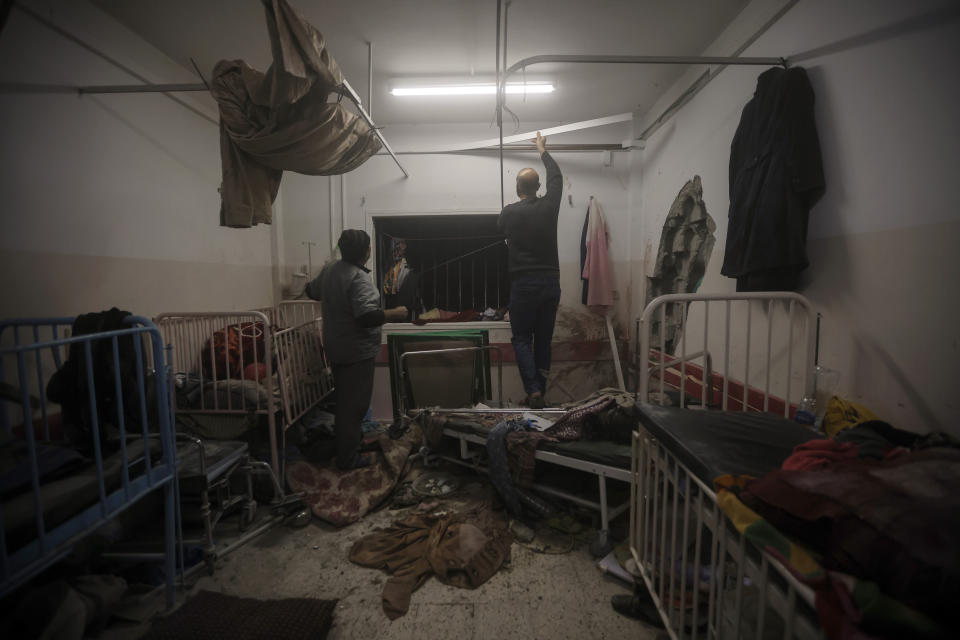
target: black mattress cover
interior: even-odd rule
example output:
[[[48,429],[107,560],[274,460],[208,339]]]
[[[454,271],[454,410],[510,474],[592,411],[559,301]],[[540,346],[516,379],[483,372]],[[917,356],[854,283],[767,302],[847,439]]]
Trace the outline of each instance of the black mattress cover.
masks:
[[[684,409],[651,405],[642,405],[636,409],[641,423],[649,433],[662,443],[693,473],[709,486],[716,477],[726,474],[760,476],[779,468],[797,445],[825,436],[810,428],[772,414],[752,412],[712,411]]]

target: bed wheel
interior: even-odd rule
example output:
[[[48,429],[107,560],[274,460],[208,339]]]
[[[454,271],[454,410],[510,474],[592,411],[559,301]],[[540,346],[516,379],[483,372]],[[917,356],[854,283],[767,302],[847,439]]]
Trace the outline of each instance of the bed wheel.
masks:
[[[589,546],[590,553],[596,558],[600,558],[606,556],[613,548],[609,538],[609,532],[606,530],[600,530],[591,542]]]

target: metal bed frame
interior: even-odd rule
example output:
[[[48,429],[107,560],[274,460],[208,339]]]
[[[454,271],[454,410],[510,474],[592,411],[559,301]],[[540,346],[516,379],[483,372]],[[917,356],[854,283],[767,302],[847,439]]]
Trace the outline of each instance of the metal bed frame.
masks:
[[[257,309],[269,316],[275,326],[287,328],[296,326],[309,321],[320,319],[322,306],[320,302],[311,300],[287,300],[279,302],[275,307],[269,307],[262,309]]]
[[[641,422],[634,434],[631,477],[630,549],[637,568],[671,638],[712,638],[767,637],[773,633],[785,638],[823,638],[814,608],[812,590],[798,581],[772,554],[755,546],[734,529],[718,506],[714,490],[695,475],[662,443],[645,430]],[[668,369],[680,366],[680,405],[685,406],[688,362],[697,358],[710,358],[709,353],[723,353],[722,409],[730,409],[730,355],[733,305],[747,306],[743,326],[746,330],[742,410],[748,410],[753,306],[767,305],[766,337],[765,368],[755,366],[753,376],[764,378],[763,409],[769,408],[771,396],[771,368],[783,365],[783,351],[774,359],[773,340],[774,311],[785,304],[787,316],[786,372],[779,385],[785,389],[783,416],[788,417],[797,386],[791,387],[795,351],[802,363],[800,395],[810,392],[813,357],[812,313],[810,302],[796,293],[674,294],[660,296],[647,305],[639,321],[638,399],[645,404],[649,397],[651,372],[659,374],[659,399],[663,399]],[[666,306],[672,304],[684,305],[680,328],[679,357],[669,358],[663,353]],[[703,349],[688,355],[686,329],[691,310],[703,304]],[[710,302],[723,306],[725,320],[720,338],[710,339]],[[701,406],[705,408],[715,389],[710,365],[700,384]],[[661,324],[659,353],[651,358],[650,327],[658,318]],[[803,319],[801,331],[794,331],[796,317]]]
[[[286,430],[333,391],[333,378],[322,348],[321,319],[309,315],[319,313],[319,304],[294,302],[263,311],[167,313],[159,314],[156,320],[167,341],[173,344],[171,367],[176,375],[196,375],[202,390],[209,382],[217,389],[228,382],[219,376],[214,365],[210,377],[203,371],[201,351],[209,348],[209,362],[213,363],[215,358],[212,340],[205,346],[214,333],[229,327],[239,327],[247,323],[262,323],[264,354],[253,353],[253,362],[244,362],[243,349],[240,354],[240,371],[251,364],[264,366],[264,375],[259,381],[265,393],[257,393],[255,401],[242,392],[237,402],[229,391],[225,402],[221,402],[217,391],[213,395],[213,402],[208,402],[201,391],[199,407],[174,407],[175,413],[220,415],[265,415],[268,425],[272,468],[278,477],[283,478],[283,458]],[[282,318],[297,320],[310,318],[301,323],[280,329],[271,320]],[[281,418],[278,429],[278,412]]]
[[[166,578],[165,591],[167,608],[173,607],[174,598],[177,479],[173,421],[169,409],[167,393],[170,372],[158,328],[147,318],[128,316],[129,328],[77,336],[68,335],[75,318],[37,318],[0,321],[0,337],[6,338],[12,334],[12,343],[0,348],[0,380],[15,387],[21,395],[18,402],[0,398],[0,426],[9,436],[14,433],[12,419],[21,418],[29,456],[29,469],[33,508],[35,540],[17,549],[9,548],[0,507],[0,596],[6,595],[29,579],[66,556],[83,537],[153,491],[163,489],[163,523],[164,541],[162,553],[129,553],[125,557],[162,561]],[[38,444],[58,442],[51,435],[51,414],[45,391],[49,371],[60,368],[73,344],[81,348],[85,356],[81,372],[87,384],[87,397],[98,492],[96,501],[60,524],[50,525],[45,521],[38,454]],[[112,353],[117,411],[118,447],[122,463],[119,468],[119,487],[111,489],[114,478],[105,478],[104,439],[99,418],[92,354],[95,346],[102,347],[106,340]],[[128,336],[132,339],[137,373],[133,393],[128,386],[125,394],[121,386],[119,340]],[[134,407],[134,399],[139,403],[139,428],[126,423],[123,406]],[[148,408],[149,381],[145,373],[147,366],[154,367],[153,390],[156,402]],[[131,442],[143,442],[143,455],[132,451]],[[156,421],[153,432],[148,429],[148,417]],[[26,340],[22,340],[21,329],[28,333]],[[10,360],[14,363],[11,371],[6,369]],[[153,461],[151,449],[160,456]]]
[[[578,505],[599,511],[601,526],[598,542],[605,545],[609,532],[609,522],[631,507],[629,501],[612,507],[608,504],[606,479],[629,483],[632,476],[627,469],[566,456],[553,452],[538,449],[535,454],[536,460],[595,475],[598,481],[599,500],[595,501],[552,487],[541,484],[534,484],[531,488],[543,494],[563,499]],[[503,408],[502,393],[502,351],[497,345],[480,346],[403,352],[400,358],[402,415],[410,416],[420,410],[407,406],[404,362],[408,357],[473,351],[477,352],[494,351],[498,352],[498,407],[494,409],[471,409],[429,408],[428,412],[438,414],[475,414],[490,413],[517,414],[527,410]],[[458,440],[459,446],[459,458],[432,452],[425,442],[421,451],[426,460],[441,459],[487,473],[487,469],[481,464],[483,452],[470,450],[470,444],[485,446],[486,441],[483,437],[450,429],[442,429],[442,435]],[[564,414],[567,410],[553,408],[535,411],[539,414]]]

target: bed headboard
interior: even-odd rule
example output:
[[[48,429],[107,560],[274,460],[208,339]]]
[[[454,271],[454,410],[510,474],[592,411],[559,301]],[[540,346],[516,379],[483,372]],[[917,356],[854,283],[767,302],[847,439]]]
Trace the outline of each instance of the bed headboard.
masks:
[[[805,395],[812,392],[815,342],[813,305],[804,297],[791,291],[709,294],[668,294],[656,298],[647,305],[637,323],[636,393],[641,402],[664,403],[668,391],[679,390],[680,407],[693,404],[726,410],[775,412],[789,418],[793,409]]]

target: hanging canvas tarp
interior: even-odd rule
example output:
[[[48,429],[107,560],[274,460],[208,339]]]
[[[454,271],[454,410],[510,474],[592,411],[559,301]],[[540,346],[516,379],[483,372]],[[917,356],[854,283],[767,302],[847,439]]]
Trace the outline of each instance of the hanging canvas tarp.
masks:
[[[222,173],[220,225],[232,227],[248,227],[271,222],[271,205],[277,194],[283,170],[289,170],[309,175],[338,175],[357,168],[382,147],[374,132],[362,118],[346,110],[339,102],[327,102],[332,93],[339,92],[345,78],[327,50],[323,35],[303,19],[283,0],[264,1],[273,62],[266,74],[254,69],[241,60],[222,60],[214,68],[211,91],[219,106],[220,117]]]

